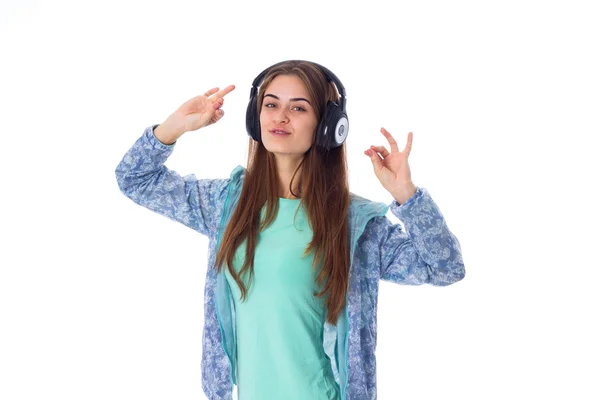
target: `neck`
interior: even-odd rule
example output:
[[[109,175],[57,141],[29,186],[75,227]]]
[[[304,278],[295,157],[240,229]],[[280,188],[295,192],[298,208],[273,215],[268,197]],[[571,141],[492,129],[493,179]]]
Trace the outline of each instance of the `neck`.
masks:
[[[282,156],[276,155],[277,171],[278,171],[279,183],[278,197],[293,199],[298,199],[290,191],[290,183],[296,169],[303,159],[300,159],[287,156]],[[293,189],[294,193],[298,194],[299,190],[298,180],[302,170],[301,166],[295,176]]]

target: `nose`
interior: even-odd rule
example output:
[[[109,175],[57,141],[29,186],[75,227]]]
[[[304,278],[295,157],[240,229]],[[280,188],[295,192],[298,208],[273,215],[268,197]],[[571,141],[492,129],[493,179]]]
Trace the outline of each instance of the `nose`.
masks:
[[[279,110],[273,113],[273,122],[277,124],[281,123],[289,121],[288,120],[287,112],[284,107],[280,107]]]

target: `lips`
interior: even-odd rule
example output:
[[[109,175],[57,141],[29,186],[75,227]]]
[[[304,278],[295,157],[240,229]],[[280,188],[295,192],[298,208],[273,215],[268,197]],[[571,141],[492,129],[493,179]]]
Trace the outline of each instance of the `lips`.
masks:
[[[273,134],[290,134],[289,132],[282,129],[272,129],[269,131]]]

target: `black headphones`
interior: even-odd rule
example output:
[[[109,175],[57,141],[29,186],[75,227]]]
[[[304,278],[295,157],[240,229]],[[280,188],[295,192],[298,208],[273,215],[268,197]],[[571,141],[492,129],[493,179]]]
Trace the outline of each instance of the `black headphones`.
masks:
[[[348,118],[346,112],[346,94],[344,86],[338,78],[328,69],[314,62],[309,62],[321,69],[328,81],[334,83],[340,95],[340,104],[330,101],[328,101],[325,111],[317,128],[316,139],[316,144],[318,148],[328,150],[342,145],[348,134]],[[246,118],[246,128],[249,136],[256,141],[261,142],[260,118],[257,109],[257,98],[258,88],[262,83],[264,78],[270,69],[278,66],[284,62],[280,62],[266,69],[255,78],[252,84]],[[305,61],[303,60],[292,60],[295,61]]]

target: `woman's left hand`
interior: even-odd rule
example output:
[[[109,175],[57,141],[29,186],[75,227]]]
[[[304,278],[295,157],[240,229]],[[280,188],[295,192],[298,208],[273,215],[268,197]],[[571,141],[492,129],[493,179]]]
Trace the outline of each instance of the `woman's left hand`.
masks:
[[[413,137],[412,132],[409,132],[406,146],[402,152],[399,151],[397,143],[388,131],[382,127],[381,132],[387,139],[391,146],[391,153],[383,146],[373,146],[364,153],[371,158],[375,174],[385,189],[389,191],[396,200],[401,204],[407,201],[416,191],[416,187],[412,181],[408,158],[411,150]]]

